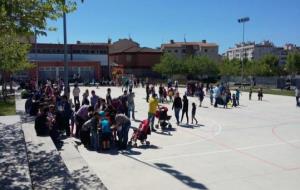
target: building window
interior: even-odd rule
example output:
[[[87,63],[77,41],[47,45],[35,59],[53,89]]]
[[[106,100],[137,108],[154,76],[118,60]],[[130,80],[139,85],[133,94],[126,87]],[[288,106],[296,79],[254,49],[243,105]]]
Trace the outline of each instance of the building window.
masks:
[[[126,60],[127,62],[131,62],[132,60],[132,56],[130,55],[126,55]]]
[[[177,49],[173,51],[176,53],[179,51]]]
[[[186,53],[186,49],[182,49],[182,53]]]
[[[204,49],[204,52],[208,52],[208,49]]]

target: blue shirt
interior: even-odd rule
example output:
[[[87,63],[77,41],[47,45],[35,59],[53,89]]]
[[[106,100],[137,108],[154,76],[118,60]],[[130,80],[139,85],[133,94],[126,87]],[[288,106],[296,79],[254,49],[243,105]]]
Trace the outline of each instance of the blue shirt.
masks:
[[[102,132],[105,133],[110,133],[111,131],[110,124],[109,126],[109,121],[106,119],[102,119],[100,122],[102,128]]]

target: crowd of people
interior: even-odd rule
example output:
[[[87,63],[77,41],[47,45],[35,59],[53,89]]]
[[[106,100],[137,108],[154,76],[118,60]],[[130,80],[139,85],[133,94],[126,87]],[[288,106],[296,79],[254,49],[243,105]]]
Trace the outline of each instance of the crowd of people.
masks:
[[[44,136],[50,136],[55,143],[59,143],[62,137],[74,137],[80,139],[82,144],[86,147],[93,150],[105,150],[110,149],[111,146],[116,146],[120,149],[127,149],[128,135],[131,124],[130,116],[134,120],[134,94],[130,88],[128,94],[126,89],[122,95],[116,98],[111,98],[111,88],[107,89],[106,97],[99,97],[93,89],[90,93],[89,90],[81,91],[77,84],[75,84],[72,93],[74,102],[71,100],[68,94],[63,96],[62,87],[48,81],[48,82],[37,89],[32,90],[30,97],[26,100],[25,107],[25,112],[32,116],[36,116],[35,121],[35,127],[37,135]],[[80,102],[80,94],[82,94],[82,98]]]
[[[140,83],[135,84],[129,81],[128,85],[124,85],[122,89],[122,95],[112,99],[111,89],[107,88],[105,97],[98,96],[94,90],[89,91],[88,89],[82,92],[77,83],[69,94],[63,94],[63,83],[59,81],[55,83],[48,82],[38,88],[32,87],[30,96],[25,103],[25,109],[28,114],[35,116],[35,127],[37,134],[42,136],[49,135],[55,143],[59,141],[62,136],[69,137],[74,137],[80,139],[82,144],[89,149],[96,150],[105,150],[109,149],[113,146],[123,149],[127,149],[129,131],[131,127],[131,120],[135,120],[135,95],[133,91],[133,87],[138,87]],[[199,124],[196,115],[197,105],[194,101],[190,110],[188,96],[196,96],[199,100],[199,107],[201,107],[205,96],[209,97],[210,103],[213,107],[223,106],[224,108],[240,106],[240,100],[241,92],[238,87],[232,92],[227,85],[222,84],[213,86],[207,84],[205,88],[201,83],[195,85],[192,93],[189,85],[187,85],[187,89],[181,98],[178,88],[178,83],[167,83],[166,87],[162,84],[156,85],[145,83],[146,95],[146,100],[148,103],[148,115],[147,119],[149,126],[149,135],[151,131],[156,131],[160,124],[155,125],[155,117],[160,121],[157,111],[162,109],[167,112],[167,108],[162,105],[171,102],[177,125],[181,124],[185,118],[187,124]],[[262,101],[263,95],[263,90],[259,88],[258,95],[258,100]],[[300,91],[296,89],[296,97],[297,105],[299,106]],[[249,100],[252,100],[252,90],[250,87],[249,94]],[[73,101],[70,98],[72,95]],[[189,116],[189,109],[191,115]]]

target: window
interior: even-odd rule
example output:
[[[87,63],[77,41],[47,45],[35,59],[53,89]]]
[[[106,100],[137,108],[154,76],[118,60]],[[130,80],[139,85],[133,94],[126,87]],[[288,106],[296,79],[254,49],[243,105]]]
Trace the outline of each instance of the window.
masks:
[[[177,49],[173,51],[176,53],[179,51]]]
[[[186,50],[184,49],[182,49],[182,53],[186,53]]]
[[[132,56],[130,55],[126,55],[126,60],[127,62],[131,62],[132,60]]]
[[[208,52],[208,49],[204,49],[204,52]]]

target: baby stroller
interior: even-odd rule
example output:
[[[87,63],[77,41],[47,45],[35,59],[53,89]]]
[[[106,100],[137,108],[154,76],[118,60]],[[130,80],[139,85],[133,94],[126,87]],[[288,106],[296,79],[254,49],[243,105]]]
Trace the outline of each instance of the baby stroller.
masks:
[[[156,128],[158,128],[160,126],[162,130],[167,128],[170,129],[172,128],[172,126],[170,122],[168,121],[170,120],[172,116],[170,116],[167,114],[168,110],[168,108],[163,106],[159,108],[156,112],[155,117],[158,118],[158,125],[157,123]]]
[[[141,144],[144,144],[146,142],[146,145],[148,145],[151,143],[148,141],[146,141],[147,137],[148,134],[150,134],[150,128],[149,124],[150,124],[148,120],[146,119],[147,120],[143,120],[140,124],[138,128],[139,129],[134,129],[134,131],[130,140],[128,143],[128,145],[132,146],[132,143],[134,143],[133,146],[136,147],[137,147],[137,142],[135,141],[140,140]]]

